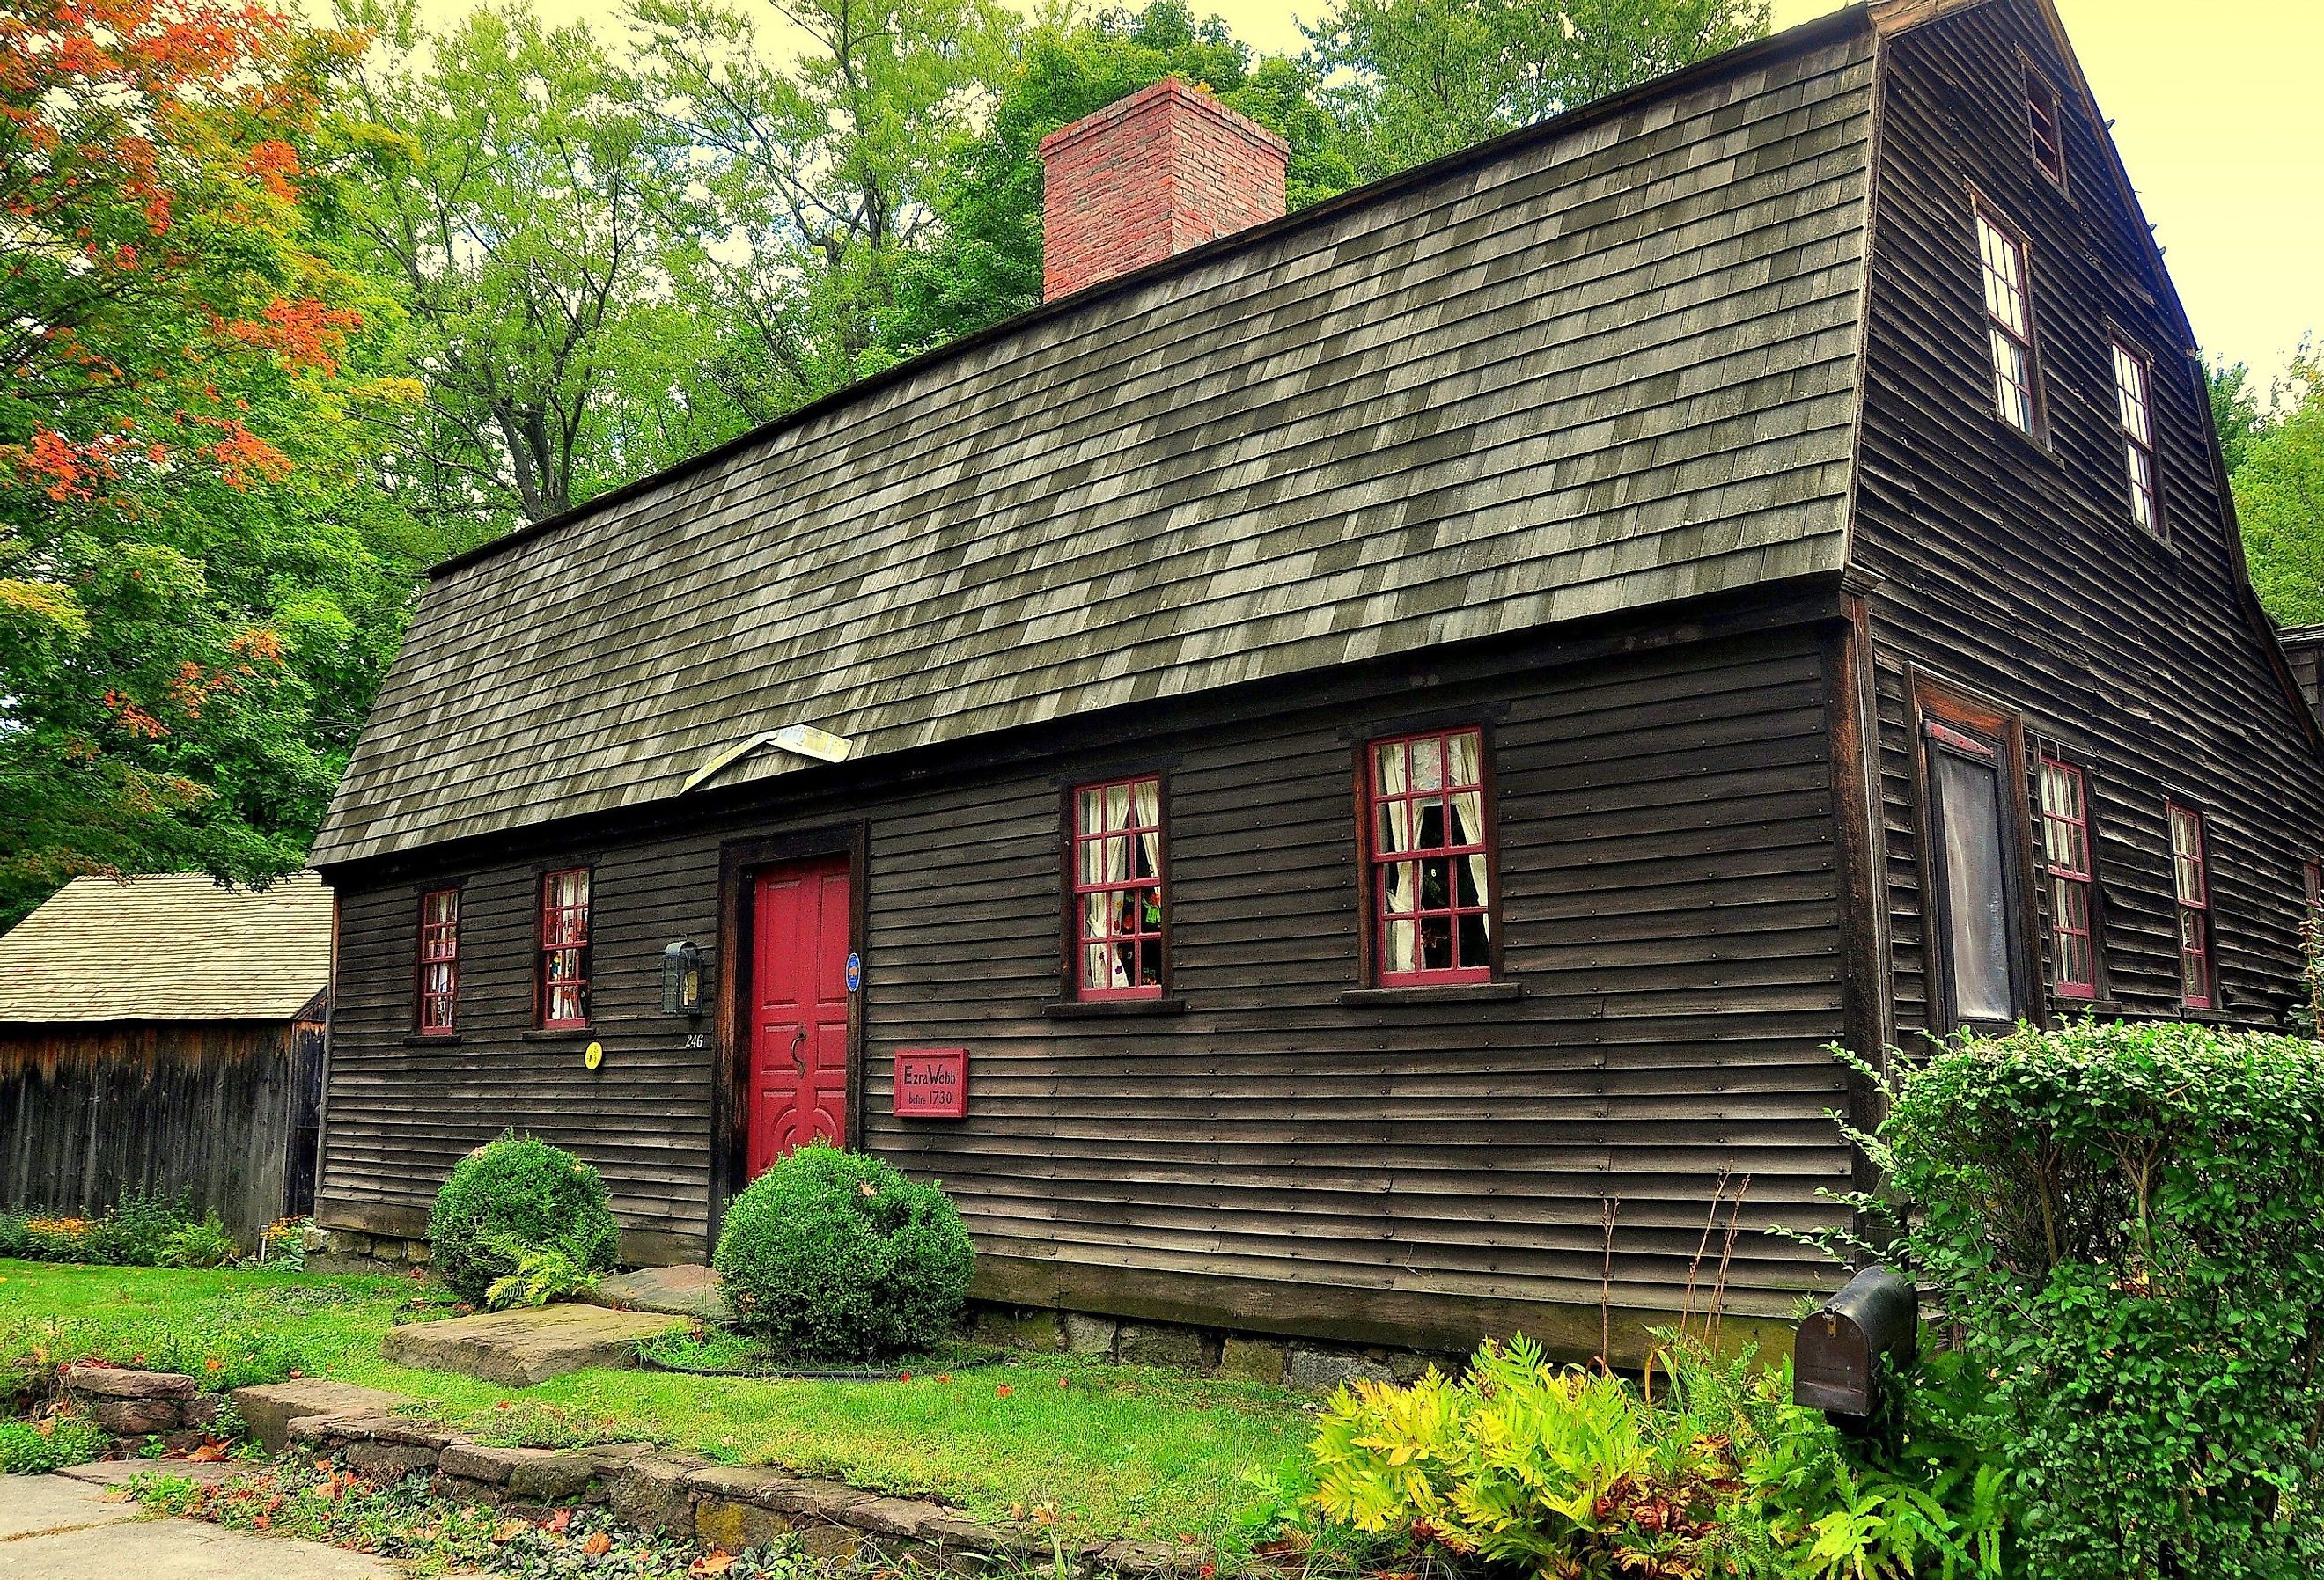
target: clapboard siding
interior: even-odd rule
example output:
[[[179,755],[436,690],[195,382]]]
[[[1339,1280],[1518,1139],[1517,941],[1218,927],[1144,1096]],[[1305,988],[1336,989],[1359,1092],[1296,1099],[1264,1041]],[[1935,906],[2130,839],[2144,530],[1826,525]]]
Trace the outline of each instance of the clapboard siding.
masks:
[[[1797,628],[1432,688],[1402,673],[1379,694],[1254,719],[1246,700],[1208,725],[1004,771],[964,765],[905,791],[892,779],[622,842],[502,849],[473,867],[339,874],[343,934],[323,1216],[412,1222],[458,1153],[512,1124],[574,1148],[604,1170],[626,1227],[698,1255],[714,1208],[715,1050],[682,1048],[683,1025],[658,1015],[659,950],[673,938],[715,938],[722,844],[860,818],[866,823],[865,1145],[954,1191],[987,1257],[1244,1281],[1252,1318],[1265,1317],[1268,1281],[1417,1294],[1455,1311],[1463,1300],[1598,1303],[1605,1197],[1619,1198],[1616,1303],[1665,1310],[1679,1305],[1720,1171],[1751,1176],[1746,1224],[1831,1221],[1818,1189],[1846,1185],[1849,1162],[1823,1113],[1844,1098],[1841,1073],[1816,1050],[1841,1032],[1833,810],[1818,639]],[[1341,995],[1360,983],[1352,776],[1356,744],[1370,730],[1416,716],[1482,718],[1495,739],[1506,967],[1517,1001],[1351,1005]],[[1062,1021],[1045,1012],[1059,993],[1061,787],[1077,777],[1144,764],[1167,771],[1174,1015]],[[540,871],[586,859],[595,866],[598,1072],[582,1067],[579,1039],[530,1037],[533,896]],[[444,878],[464,885],[460,1043],[429,1046],[408,1038],[418,893]],[[973,1117],[949,1126],[894,1120],[885,1075],[897,1047],[969,1046]],[[1790,1243],[1747,1232],[1732,1281],[1738,1309],[1778,1314],[1820,1271]]]
[[[2302,861],[2324,846],[2324,776],[2253,614],[2218,479],[2207,401],[2183,323],[2158,288],[2141,217],[2118,195],[2104,131],[2085,114],[2046,24],[2024,0],[1964,9],[1891,39],[1884,49],[1873,267],[1854,562],[1877,580],[1868,599],[1877,650],[1878,768],[1896,1027],[1907,1034],[1927,1026],[1929,950],[1907,666],[2023,709],[2029,736],[2060,744],[2090,762],[2107,998],[2128,1014],[2178,1013],[2176,938],[2164,798],[2202,807],[2212,852],[2217,965],[2227,1019],[2275,1027],[2295,995]],[[1972,186],[2028,236],[2049,444],[2028,445],[1995,418],[1969,190]],[[2153,397],[2168,542],[2157,541],[2130,519],[2108,338],[2116,330],[2153,361]],[[2027,156],[2020,51],[2063,89],[2070,192],[2061,195]]]

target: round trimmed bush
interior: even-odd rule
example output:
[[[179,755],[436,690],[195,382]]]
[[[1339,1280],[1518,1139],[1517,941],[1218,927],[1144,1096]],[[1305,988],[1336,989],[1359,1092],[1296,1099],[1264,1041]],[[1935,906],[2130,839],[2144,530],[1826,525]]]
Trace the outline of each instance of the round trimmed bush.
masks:
[[[714,1261],[723,1292],[735,1311],[736,1326],[781,1355],[855,1361],[924,1348],[950,1337],[964,1306],[973,1253],[962,1217],[939,1186],[911,1181],[882,1160],[816,1142],[791,1153],[750,1186],[728,1208]]]
[[[438,1194],[429,1224],[434,1270],[446,1285],[469,1304],[482,1306],[491,1282],[517,1270],[511,1248],[559,1251],[588,1272],[613,1268],[619,1236],[604,1186],[595,1169],[559,1147],[510,1131],[461,1160]]]

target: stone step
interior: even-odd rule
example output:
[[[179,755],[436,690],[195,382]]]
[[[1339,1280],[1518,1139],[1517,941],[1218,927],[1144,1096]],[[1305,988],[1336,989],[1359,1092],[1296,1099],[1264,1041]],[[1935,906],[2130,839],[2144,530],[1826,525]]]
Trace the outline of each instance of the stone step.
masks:
[[[282,1454],[290,1442],[290,1424],[294,1420],[357,1418],[392,1413],[410,1402],[399,1394],[319,1378],[302,1378],[272,1384],[249,1386],[234,1390],[229,1396],[254,1437],[272,1454]]]
[[[427,1369],[454,1372],[514,1387],[528,1386],[567,1372],[594,1367],[634,1367],[637,1345],[650,1339],[692,1326],[688,1317],[641,1311],[609,1309],[591,1305],[562,1304],[402,1326],[390,1330],[382,1342],[382,1355],[391,1362]]]
[[[733,1310],[719,1289],[716,1272],[709,1267],[694,1263],[646,1269],[604,1278],[580,1298],[590,1304],[613,1308],[684,1316],[714,1326],[729,1326]]]

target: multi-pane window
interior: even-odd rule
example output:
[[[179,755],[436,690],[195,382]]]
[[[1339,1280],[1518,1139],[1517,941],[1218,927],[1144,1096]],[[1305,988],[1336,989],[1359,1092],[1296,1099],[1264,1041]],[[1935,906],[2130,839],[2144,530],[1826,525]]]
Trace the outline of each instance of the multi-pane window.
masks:
[[[2039,169],[2061,189],[2066,185],[2066,162],[2058,97],[2050,84],[2029,65],[2025,71],[2027,113],[2032,158]]]
[[[2052,986],[2059,997],[2089,1000],[2096,997],[2097,975],[2092,915],[2093,887],[2090,831],[2086,778],[2079,767],[2043,756],[2038,762],[2043,870],[2048,894]]]
[[[2034,385],[2034,340],[2024,245],[1979,208],[1975,214],[1993,365],[1996,407],[2002,419],[2030,437],[2037,432],[2037,406]]]
[[[1159,778],[1149,776],[1079,788],[1073,792],[1073,906],[1077,994],[1086,1000],[1158,998],[1163,991],[1164,885]]]
[[[2207,858],[2201,814],[2172,804],[2168,810],[2179,927],[2182,1005],[2204,1010],[2213,1007],[2215,993],[2211,943]]]
[[[1491,976],[1489,859],[1481,732],[1470,728],[1430,732],[1376,742],[1368,748],[1369,850],[1379,984],[1397,986],[1487,980]]]
[[[540,921],[539,1021],[543,1029],[585,1028],[588,1023],[590,986],[591,874],[586,867],[549,873],[541,880]]]
[[[424,1035],[449,1035],[456,1030],[460,894],[458,889],[443,889],[426,892],[421,899],[418,956],[418,1030]]]
[[[2125,448],[2129,497],[2134,521],[2150,531],[2160,531],[2151,395],[2151,368],[2145,360],[2116,341],[2112,344],[2112,360],[2116,386],[2118,420]]]
[[[1951,1023],[2010,1024],[2024,1013],[2018,946],[2020,914],[2012,872],[2013,835],[2004,785],[2004,757],[1995,743],[1933,720],[1925,725],[1934,866]]]

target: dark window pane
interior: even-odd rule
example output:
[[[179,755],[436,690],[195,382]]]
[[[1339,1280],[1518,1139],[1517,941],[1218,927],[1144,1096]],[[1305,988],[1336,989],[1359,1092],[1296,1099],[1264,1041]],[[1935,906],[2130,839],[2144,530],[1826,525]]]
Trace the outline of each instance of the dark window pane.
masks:
[[[1957,1012],[1963,1021],[2013,1021],[2016,1014],[2010,974],[2008,897],[2003,856],[1999,789],[1994,768],[1943,751],[1932,753],[1936,766],[1951,964]]]

